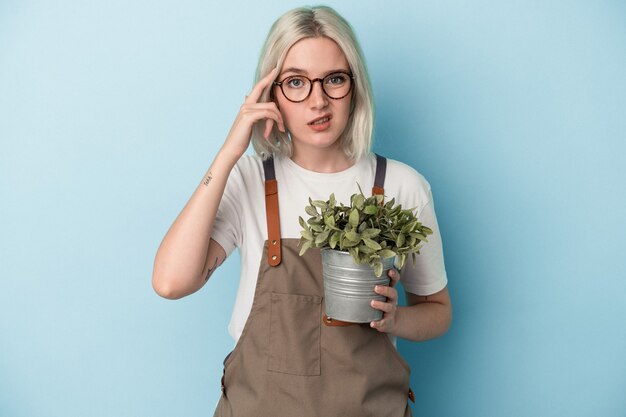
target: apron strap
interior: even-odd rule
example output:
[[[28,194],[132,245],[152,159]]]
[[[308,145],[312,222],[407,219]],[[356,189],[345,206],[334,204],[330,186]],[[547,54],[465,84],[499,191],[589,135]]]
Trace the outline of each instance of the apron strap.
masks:
[[[374,186],[373,185],[372,194],[375,195],[379,194],[384,196],[384,184],[386,172],[386,168],[387,162],[385,157],[375,154],[377,159],[377,163]]]
[[[280,225],[278,201],[278,190],[275,175],[273,156],[270,156],[267,160],[263,161],[265,180],[265,196],[266,216],[268,231],[268,262],[270,266],[276,266],[280,264],[281,260]]]

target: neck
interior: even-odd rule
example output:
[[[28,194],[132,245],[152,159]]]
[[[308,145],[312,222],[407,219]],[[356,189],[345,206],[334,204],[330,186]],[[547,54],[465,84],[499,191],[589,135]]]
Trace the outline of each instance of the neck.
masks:
[[[333,173],[345,170],[354,165],[356,161],[349,159],[339,147],[321,149],[317,148],[301,148],[294,146],[291,158],[295,163],[304,168],[311,171],[321,173]]]

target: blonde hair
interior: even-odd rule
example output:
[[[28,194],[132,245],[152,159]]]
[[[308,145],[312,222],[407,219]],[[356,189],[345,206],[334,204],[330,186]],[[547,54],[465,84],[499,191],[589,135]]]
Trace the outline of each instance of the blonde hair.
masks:
[[[341,147],[348,158],[356,160],[369,153],[373,138],[374,120],[374,104],[371,86],[365,63],[364,57],[353,30],[349,23],[333,9],[327,6],[297,7],[280,16],[271,27],[260,55],[255,76],[255,84],[275,67],[281,67],[290,48],[300,40],[313,37],[326,37],[334,41],[343,51],[355,80],[352,93],[351,112],[348,122],[339,139]],[[252,130],[252,142],[255,152],[265,160],[273,154],[290,157],[293,150],[289,135],[279,130],[275,123],[267,141],[263,136],[266,123],[256,123]],[[260,100],[266,102],[272,99],[271,91],[273,86],[269,85],[262,94]]]

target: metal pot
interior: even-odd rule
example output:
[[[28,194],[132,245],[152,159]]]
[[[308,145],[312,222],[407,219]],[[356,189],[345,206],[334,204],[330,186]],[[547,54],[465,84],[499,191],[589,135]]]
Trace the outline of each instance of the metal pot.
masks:
[[[380,278],[375,276],[373,269],[367,264],[358,265],[348,252],[325,248],[321,250],[323,269],[326,315],[330,318],[349,322],[364,323],[382,319],[383,311],[372,308],[370,300],[386,301],[386,297],[376,293],[374,289],[376,285],[383,285],[388,286],[390,282],[388,271],[393,268],[395,258],[383,259],[383,272]]]

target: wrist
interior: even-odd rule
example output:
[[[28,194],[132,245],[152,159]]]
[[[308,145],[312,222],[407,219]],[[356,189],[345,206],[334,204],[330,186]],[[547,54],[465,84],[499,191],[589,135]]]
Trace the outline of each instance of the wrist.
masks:
[[[235,166],[237,162],[241,157],[242,155],[237,152],[230,151],[229,149],[222,147],[218,152],[215,158],[215,162],[217,162],[223,165],[227,165],[231,168]]]
[[[404,310],[406,307],[397,304],[396,308],[393,326],[392,327],[389,333],[390,333],[395,336],[399,337],[403,337],[402,334],[402,324],[403,316],[405,311]]]

